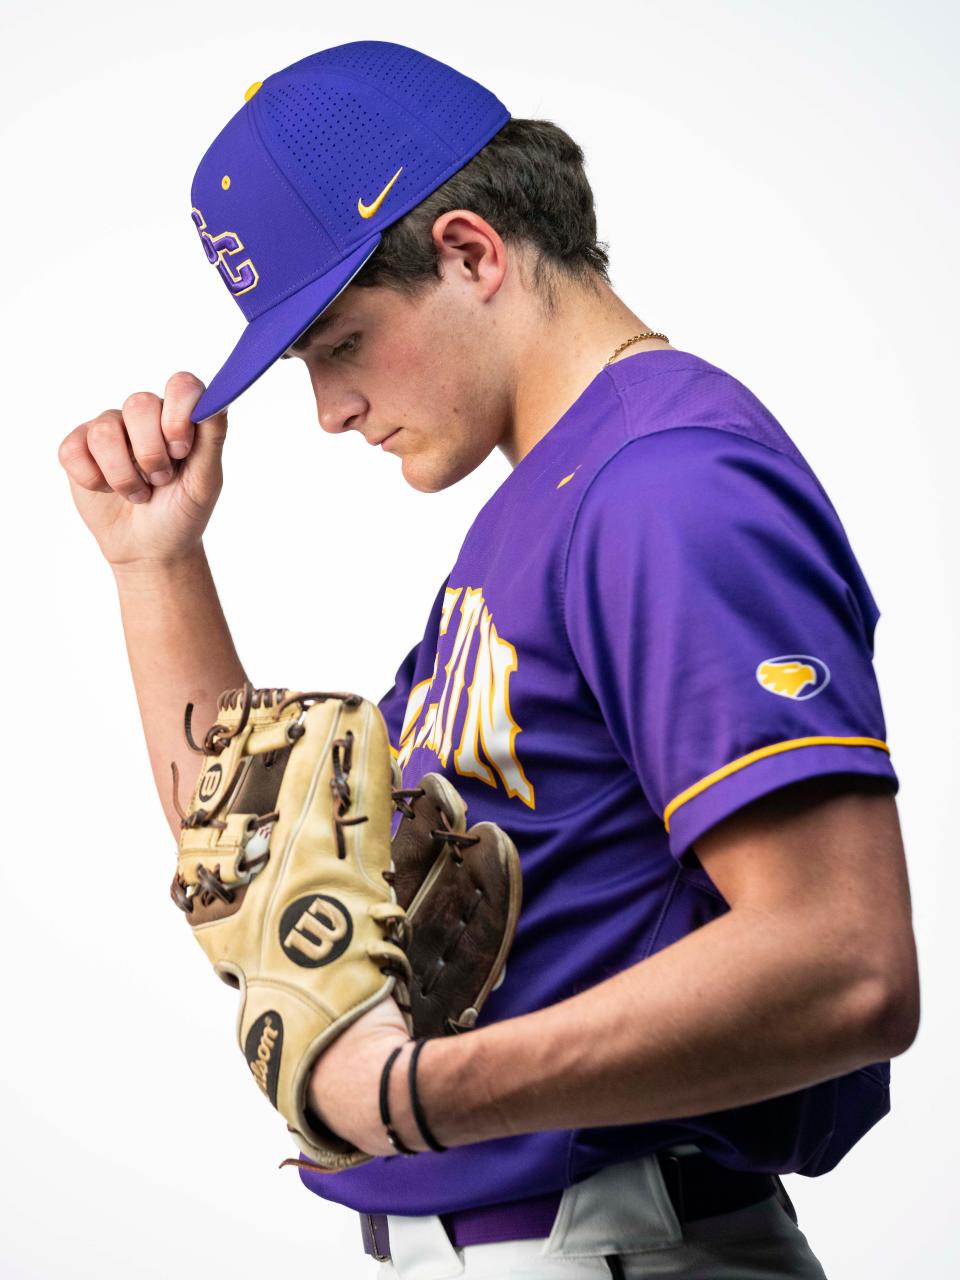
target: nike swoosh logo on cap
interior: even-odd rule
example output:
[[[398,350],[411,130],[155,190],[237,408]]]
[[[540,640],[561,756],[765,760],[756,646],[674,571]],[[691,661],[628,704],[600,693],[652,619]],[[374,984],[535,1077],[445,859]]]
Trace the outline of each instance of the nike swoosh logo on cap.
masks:
[[[365,219],[369,219],[375,215],[383,203],[397,179],[402,171],[402,166],[396,172],[373,202],[368,205],[364,204],[363,199],[358,199],[357,209],[361,217]]]

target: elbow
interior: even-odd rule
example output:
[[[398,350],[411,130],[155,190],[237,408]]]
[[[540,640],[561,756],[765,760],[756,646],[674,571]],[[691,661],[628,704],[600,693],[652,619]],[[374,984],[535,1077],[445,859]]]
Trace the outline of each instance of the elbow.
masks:
[[[920,1020],[920,999],[918,981],[905,988],[899,986],[890,994],[886,1003],[885,1014],[882,1024],[888,1045],[888,1055],[894,1057],[907,1051],[915,1041],[919,1030]]]
[[[905,972],[902,968],[895,974],[888,974],[879,979],[875,975],[868,985],[870,994],[865,998],[861,993],[861,1008],[866,1008],[866,1014],[859,1021],[863,1047],[869,1056],[868,1061],[877,1061],[895,1057],[907,1051],[915,1041],[920,1025],[920,996],[918,974],[915,966],[910,966]]]

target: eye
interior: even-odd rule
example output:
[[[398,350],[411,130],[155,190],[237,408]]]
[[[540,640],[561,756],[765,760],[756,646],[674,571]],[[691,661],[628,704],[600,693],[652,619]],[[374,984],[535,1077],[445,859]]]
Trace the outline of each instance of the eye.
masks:
[[[359,342],[359,334],[355,333],[350,335],[340,343],[331,349],[331,357],[336,358],[351,353],[356,350]]]

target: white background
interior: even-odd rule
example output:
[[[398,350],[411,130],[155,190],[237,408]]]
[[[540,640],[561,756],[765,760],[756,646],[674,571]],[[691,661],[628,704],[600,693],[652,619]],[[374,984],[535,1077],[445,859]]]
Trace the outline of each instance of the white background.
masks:
[[[893,1064],[893,1110],[829,1176],[785,1178],[806,1232],[832,1280],[956,1276],[960,1250],[946,1185],[956,1185],[957,857],[953,834],[957,771],[956,453],[958,8],[951,3],[837,0],[576,4],[304,3],[1,3],[2,282],[7,793],[3,858],[0,1267],[2,1277],[373,1277],[352,1213],[311,1196],[279,1161],[291,1152],[281,1120],[255,1097],[233,1039],[235,1000],[214,978],[167,895],[175,851],[151,785],[110,574],[73,509],[55,451],[67,430],[185,367],[208,381],[236,339],[242,318],[202,256],[189,214],[189,184],[201,155],[255,81],[320,48],[358,38],[410,43],[487,83],[516,115],[552,117],[585,146],[616,287],[648,324],[747,383],[787,428],[834,499],[882,612],[875,649],[910,869],[923,984],[923,1022],[916,1044]],[[303,367],[278,364],[232,409],[225,490],[206,543],[246,669],[257,684],[351,687],[378,698],[414,639],[474,513],[507,473],[500,454],[444,494],[422,496],[403,485],[397,459],[320,431]]]

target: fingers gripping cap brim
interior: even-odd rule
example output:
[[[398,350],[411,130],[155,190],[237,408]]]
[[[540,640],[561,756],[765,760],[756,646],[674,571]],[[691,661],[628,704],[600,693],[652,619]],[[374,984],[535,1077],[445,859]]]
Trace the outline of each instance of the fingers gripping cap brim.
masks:
[[[215,415],[230,404],[257,380],[302,334],[346,287],[372,254],[382,238],[378,232],[366,241],[333,269],[309,283],[248,323],[231,354],[205,390],[191,416],[191,422],[197,423]]]

